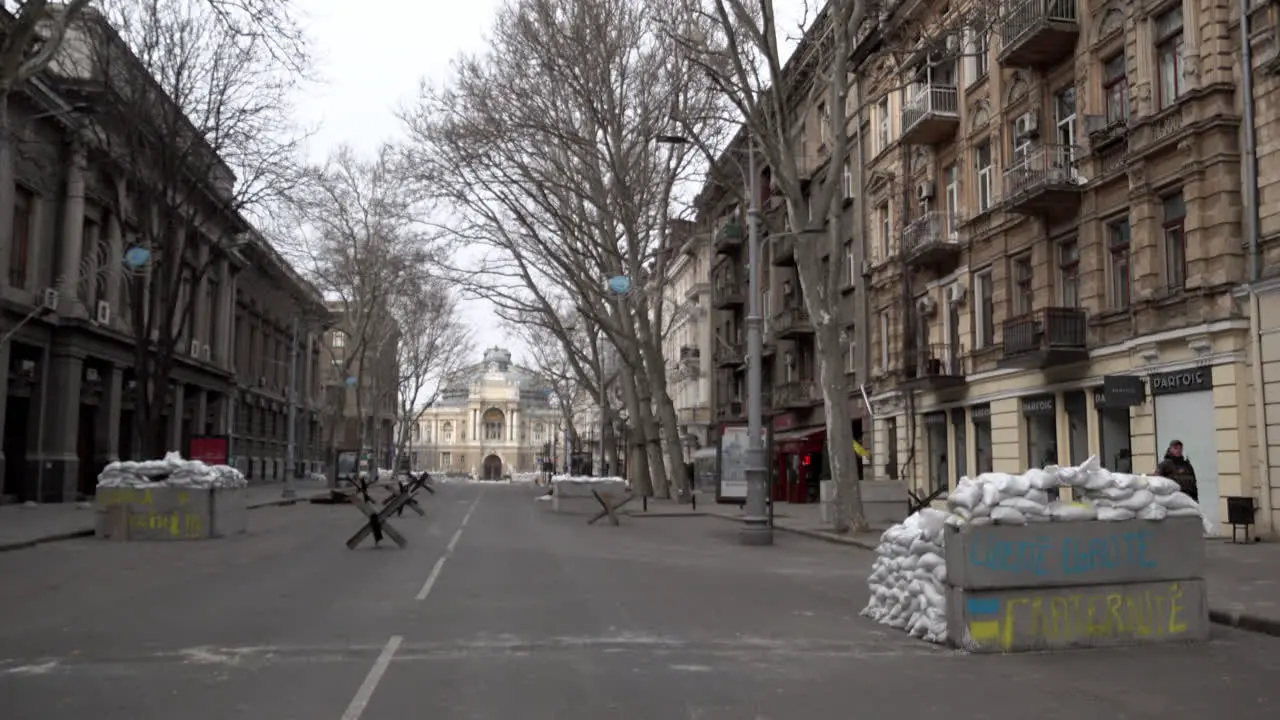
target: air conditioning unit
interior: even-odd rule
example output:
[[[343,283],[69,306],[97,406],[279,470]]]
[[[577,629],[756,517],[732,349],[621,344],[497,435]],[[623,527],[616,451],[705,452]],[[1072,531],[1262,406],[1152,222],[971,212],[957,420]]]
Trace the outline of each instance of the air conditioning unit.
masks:
[[[96,305],[95,319],[97,324],[104,325],[109,325],[111,320],[111,306],[109,302],[99,300]]]
[[[58,290],[54,288],[49,288],[44,290],[42,297],[42,307],[47,310],[56,311],[58,306],[60,296]]]
[[[918,185],[917,190],[918,198],[922,200],[931,199],[935,197],[935,189],[933,184],[928,182],[923,182]]]
[[[1084,115],[1084,130],[1087,135],[1092,136],[1105,132],[1108,128],[1108,124],[1105,115]]]
[[[1038,136],[1038,115],[1033,111],[1029,111],[1020,115],[1015,119],[1014,128],[1016,139],[1023,139],[1034,138]]]
[[[967,290],[966,286],[959,282],[955,282],[948,286],[947,291],[947,299],[949,303],[956,304],[960,304],[964,302],[966,296]]]
[[[198,358],[200,354],[201,343],[196,340],[192,340],[190,346],[190,355],[194,358]]]
[[[927,295],[917,300],[917,309],[920,314],[926,316],[933,315],[937,309],[937,305],[935,299],[931,296]]]
[[[207,362],[211,360],[211,346],[207,344],[203,344],[201,348],[201,359]]]
[[[95,383],[99,381],[100,377],[97,369],[93,368],[86,368],[85,373],[85,380],[91,383]]]

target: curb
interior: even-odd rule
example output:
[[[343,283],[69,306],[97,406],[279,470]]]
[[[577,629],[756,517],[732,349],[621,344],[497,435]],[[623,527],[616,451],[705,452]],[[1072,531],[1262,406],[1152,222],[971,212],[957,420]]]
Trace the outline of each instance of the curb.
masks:
[[[664,512],[660,511],[656,512],[632,511],[624,514],[630,517],[641,518],[663,518],[686,517],[702,517],[714,514],[701,511],[677,512]]]
[[[1245,612],[1210,607],[1208,615],[1211,623],[1230,627],[1243,631],[1275,637],[1280,637],[1280,619],[1270,618]],[[856,539],[842,537],[819,531],[774,525],[775,530],[870,551],[875,551],[875,545]],[[728,521],[739,522],[739,518],[714,513],[707,514]]]
[[[1211,608],[1209,610],[1209,619],[1213,623],[1231,627],[1241,630],[1280,638],[1280,620],[1242,612]]]
[[[783,525],[774,524],[773,528],[778,531],[851,547],[855,547],[862,550],[875,551],[876,546],[868,542],[854,538],[844,537],[821,531],[790,527]],[[729,516],[717,513],[705,513],[709,516],[732,522],[741,522],[741,518]]]
[[[57,533],[28,540],[0,543],[0,553],[29,549],[44,544],[94,536],[96,531],[92,528]],[[299,496],[292,498],[281,498],[247,505],[246,509],[251,510],[269,507],[286,506],[309,502],[311,496]]]

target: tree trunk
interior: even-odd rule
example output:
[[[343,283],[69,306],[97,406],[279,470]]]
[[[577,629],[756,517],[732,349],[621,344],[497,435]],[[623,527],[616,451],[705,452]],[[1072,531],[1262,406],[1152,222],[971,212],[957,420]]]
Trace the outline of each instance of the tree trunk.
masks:
[[[848,404],[848,384],[844,370],[838,360],[843,349],[840,340],[840,328],[835,317],[830,314],[823,316],[827,321],[815,320],[815,337],[827,427],[827,455],[836,489],[833,528],[836,532],[863,531],[867,529],[858,479],[851,420]]]
[[[678,499],[681,503],[690,501],[690,490],[685,472],[681,440],[675,408],[666,383],[666,367],[660,343],[655,337],[648,318],[639,315],[637,324],[642,346],[649,386],[653,391],[657,414],[657,420],[661,429],[660,436],[665,436],[665,454],[666,466],[671,472]]]
[[[635,376],[629,366],[622,364],[620,371],[624,403],[627,409],[630,432],[625,435],[631,449],[628,453],[628,459],[635,462],[635,476],[630,478],[634,491],[642,496],[654,496],[653,480],[647,456],[644,432],[639,425],[641,416],[641,404],[636,387]],[[623,471],[619,475],[626,477],[627,473]]]
[[[602,445],[604,449],[602,455],[602,461],[605,465],[602,469],[602,475],[622,476],[623,474],[619,466],[619,459],[618,446],[614,429],[614,423],[619,415],[606,403],[602,412],[603,416],[602,429]]]

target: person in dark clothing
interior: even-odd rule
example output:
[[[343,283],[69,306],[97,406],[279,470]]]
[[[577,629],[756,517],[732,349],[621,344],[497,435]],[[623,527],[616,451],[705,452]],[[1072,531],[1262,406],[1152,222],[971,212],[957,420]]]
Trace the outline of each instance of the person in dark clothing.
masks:
[[[1198,500],[1197,481],[1194,469],[1190,462],[1183,454],[1183,444],[1178,440],[1174,440],[1169,446],[1163,459],[1156,469],[1156,474],[1177,482],[1182,492],[1190,496],[1194,500]]]

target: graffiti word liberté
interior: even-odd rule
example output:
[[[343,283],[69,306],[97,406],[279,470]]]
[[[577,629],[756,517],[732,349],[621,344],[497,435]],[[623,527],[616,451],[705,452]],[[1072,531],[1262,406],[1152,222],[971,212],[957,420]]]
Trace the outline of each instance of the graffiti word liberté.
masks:
[[[1009,598],[1005,600],[1000,644],[1005,650],[1025,644],[1029,636],[1037,640],[1068,642],[1087,639],[1154,638],[1183,635],[1188,631],[1183,589],[1177,582],[1167,588],[1095,593],[1064,592],[1060,595]]]
[[[1046,576],[1058,571],[1065,575],[1085,574],[1106,569],[1129,568],[1155,568],[1156,562],[1149,554],[1150,530],[1138,530],[1100,537],[1082,538],[1066,538],[1056,542],[1042,536],[1024,541],[1008,541],[975,537],[970,546],[969,564],[1001,572],[1039,576]]]

